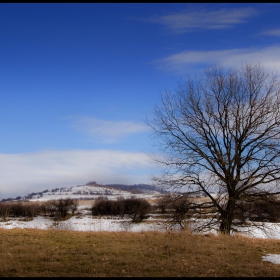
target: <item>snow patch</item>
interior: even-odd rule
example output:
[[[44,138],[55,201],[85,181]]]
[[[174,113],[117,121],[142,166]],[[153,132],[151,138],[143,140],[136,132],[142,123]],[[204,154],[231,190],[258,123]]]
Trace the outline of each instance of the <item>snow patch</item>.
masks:
[[[278,254],[268,254],[262,257],[263,262],[264,261],[266,261],[276,264],[280,264],[280,255]]]

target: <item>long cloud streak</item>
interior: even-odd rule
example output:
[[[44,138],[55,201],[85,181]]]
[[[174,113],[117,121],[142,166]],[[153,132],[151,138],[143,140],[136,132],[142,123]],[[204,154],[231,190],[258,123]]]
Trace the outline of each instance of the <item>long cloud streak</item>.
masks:
[[[103,142],[108,143],[116,142],[122,138],[132,134],[135,134],[149,131],[149,127],[141,123],[134,122],[130,121],[115,121],[103,120],[95,118],[85,117],[73,117],[73,124],[76,129],[84,132],[89,135],[94,137],[94,139],[98,139]]]
[[[73,150],[69,151],[48,151],[20,154],[0,154],[0,197],[5,198],[9,196],[25,195],[34,191],[41,191],[45,188],[51,189],[57,187],[69,187],[73,185],[86,183],[93,180],[107,184],[112,183],[134,184],[141,183],[147,183],[150,178],[150,173],[154,166],[148,157],[142,153],[105,150]]]
[[[178,13],[171,14],[162,16],[155,16],[149,19],[149,21],[164,25],[173,31],[181,33],[195,29],[223,29],[232,27],[233,25],[243,23],[247,19],[255,15],[256,15],[256,10],[250,7],[234,9],[218,9],[213,11],[199,10],[192,11],[188,10]]]
[[[227,67],[232,66],[240,66],[241,63],[260,63],[266,68],[270,70],[280,70],[280,59],[279,55],[280,51],[280,46],[271,46],[265,48],[259,49],[255,48],[239,49],[219,50],[213,51],[186,51],[174,54],[169,56],[165,58],[154,61],[154,64],[157,65],[157,68],[162,70],[171,71],[177,74],[184,74],[192,70],[201,70],[205,68],[214,64],[222,64]]]
[[[280,36],[280,28],[275,29],[269,30],[268,30],[261,33],[259,35],[275,36],[277,37]]]

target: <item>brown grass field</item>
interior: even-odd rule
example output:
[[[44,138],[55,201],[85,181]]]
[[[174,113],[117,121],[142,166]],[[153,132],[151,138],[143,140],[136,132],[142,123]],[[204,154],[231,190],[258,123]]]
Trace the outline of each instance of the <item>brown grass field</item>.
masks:
[[[233,236],[193,235],[186,231],[180,233],[168,232],[164,233],[156,232],[141,232],[137,233],[125,232],[87,232],[28,229],[0,229],[0,255],[0,277],[77,277],[81,276],[90,277],[188,277],[275,277],[280,276],[280,265],[262,261],[262,256],[271,253],[280,254],[280,241],[274,240],[249,238],[240,236]]]

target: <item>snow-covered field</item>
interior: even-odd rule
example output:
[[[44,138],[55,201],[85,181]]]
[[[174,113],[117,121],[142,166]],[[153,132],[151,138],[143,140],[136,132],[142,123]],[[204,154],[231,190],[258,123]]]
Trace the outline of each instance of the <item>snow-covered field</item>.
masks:
[[[52,220],[44,217],[38,216],[31,221],[15,220],[10,220],[6,222],[0,222],[0,228],[12,229],[15,228],[24,228],[45,229],[43,230],[52,229],[57,229],[79,231],[128,231],[132,232],[151,231],[165,231],[161,223],[153,222],[148,223],[144,222],[135,224],[131,223],[129,219],[94,219],[90,216],[80,217],[74,216],[69,219],[65,221],[55,222]]]
[[[130,223],[130,219],[108,218],[95,218],[90,215],[90,211],[88,210],[92,205],[83,203],[82,205],[78,206],[78,211],[80,214],[74,216],[67,220],[63,221],[56,222],[50,218],[41,216],[34,217],[32,221],[27,221],[24,219],[10,219],[7,221],[0,221],[0,228],[12,229],[15,228],[25,228],[44,229],[44,230],[53,228],[54,229],[61,229],[79,231],[130,231],[134,232],[145,231],[162,231],[166,230],[163,227],[162,222],[159,221],[150,217],[150,218],[141,223]]]

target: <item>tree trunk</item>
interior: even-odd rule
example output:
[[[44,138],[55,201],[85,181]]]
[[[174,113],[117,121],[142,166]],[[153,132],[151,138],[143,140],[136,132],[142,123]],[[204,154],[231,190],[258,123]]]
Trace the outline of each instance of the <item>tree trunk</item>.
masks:
[[[226,210],[225,210],[221,213],[221,217],[220,232],[224,234],[228,234],[229,235],[231,231],[232,224],[234,213],[235,202],[234,199],[229,199],[228,203],[227,204]]]
[[[223,235],[224,234],[230,235],[231,227],[231,222],[228,218],[228,215],[225,215],[225,217],[222,217],[222,220],[220,226],[220,231]]]

